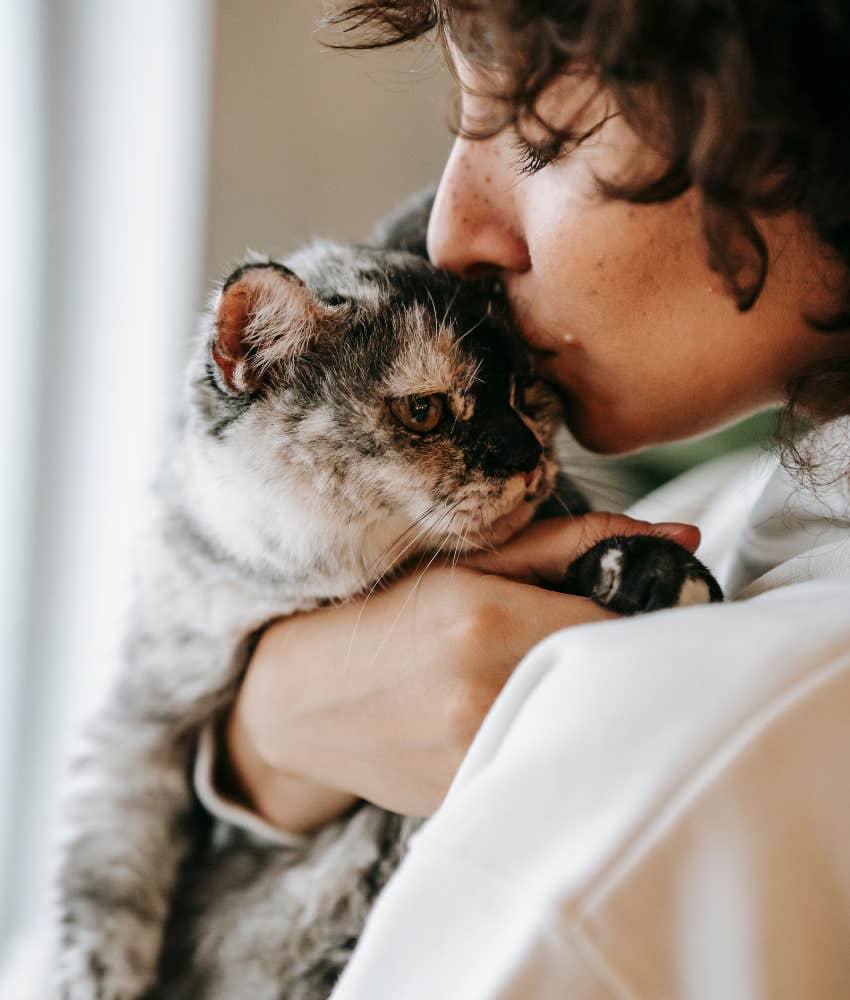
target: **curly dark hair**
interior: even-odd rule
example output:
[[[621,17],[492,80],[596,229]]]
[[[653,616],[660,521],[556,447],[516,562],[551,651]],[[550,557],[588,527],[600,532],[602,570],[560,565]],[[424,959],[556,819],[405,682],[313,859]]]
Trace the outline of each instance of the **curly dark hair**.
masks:
[[[850,59],[850,4],[845,0],[394,0],[360,0],[339,5],[328,21],[346,33],[339,47],[364,48],[393,45],[435,31],[444,44],[450,40],[478,67],[494,71],[494,118],[473,137],[484,137],[532,118],[547,127],[553,146],[580,142],[588,133],[576,135],[541,121],[535,107],[542,90],[559,75],[589,68],[641,139],[661,154],[667,166],[661,175],[633,177],[622,183],[598,181],[607,195],[642,204],[669,200],[692,188],[699,188],[709,263],[722,276],[739,309],[748,310],[758,298],[769,266],[767,248],[754,217],[793,208],[808,218],[821,241],[833,250],[845,273],[843,303],[833,316],[806,318],[823,333],[850,329],[850,101],[846,84]],[[840,357],[799,374],[788,388],[790,403],[817,418],[826,419],[850,412],[850,358]]]

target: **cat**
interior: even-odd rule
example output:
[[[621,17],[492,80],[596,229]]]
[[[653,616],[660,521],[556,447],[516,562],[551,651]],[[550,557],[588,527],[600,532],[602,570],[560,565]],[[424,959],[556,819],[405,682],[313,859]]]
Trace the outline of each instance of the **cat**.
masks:
[[[316,242],[283,262],[251,259],[235,270],[218,290],[193,346],[179,426],[157,488],[157,502],[114,690],[91,726],[71,769],[57,886],[55,987],[60,1000],[219,1000],[230,998],[313,1000],[327,996],[351,953],[372,902],[397,865],[418,822],[364,803],[298,847],[282,847],[211,820],[195,802],[188,772],[199,735],[229,704],[262,627],[273,619],[353,597],[414,562],[501,543],[521,529],[554,497],[559,475],[573,513],[584,509],[579,492],[560,474],[555,449],[561,409],[554,391],[535,377],[513,329],[506,296],[494,281],[463,281],[430,265],[424,253],[423,200],[384,226],[378,247]],[[629,612],[676,603],[688,583],[703,588],[706,600],[720,597],[710,573],[680,547],[655,539],[612,539],[591,550],[565,580],[564,589]]]

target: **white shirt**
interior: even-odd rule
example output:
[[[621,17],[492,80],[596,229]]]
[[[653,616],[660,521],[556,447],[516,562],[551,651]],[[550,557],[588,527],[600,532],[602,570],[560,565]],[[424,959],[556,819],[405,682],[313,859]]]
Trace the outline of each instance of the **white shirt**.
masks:
[[[375,906],[354,957],[333,994],[334,1000],[568,1000],[685,998],[689,1000],[848,1000],[850,991],[850,510],[843,478],[812,496],[771,459],[737,457],[702,466],[644,499],[630,513],[653,520],[695,521],[703,529],[702,557],[714,570],[731,601],[567,629],[542,642],[520,664],[484,722],[442,806],[414,840],[409,855]]]
[[[700,467],[643,499],[629,513],[649,520],[696,522],[704,532],[700,553],[731,601],[564,629],[537,646],[518,667],[485,720],[442,806],[417,835],[408,856],[378,901],[332,1000],[680,1000],[849,1000],[850,989],[850,509],[840,456],[850,456],[850,421],[838,421],[832,430],[835,455],[832,485],[810,493],[768,456],[737,455]],[[195,786],[210,812],[276,840],[291,839],[218,796],[210,783],[212,746],[208,739],[198,756]],[[23,998],[36,980],[20,965],[4,995]]]

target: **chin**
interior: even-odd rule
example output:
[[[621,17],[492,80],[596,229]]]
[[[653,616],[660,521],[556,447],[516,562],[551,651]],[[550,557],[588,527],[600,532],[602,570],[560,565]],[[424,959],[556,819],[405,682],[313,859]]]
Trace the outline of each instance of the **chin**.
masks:
[[[482,547],[487,548],[497,547],[503,544],[530,524],[534,517],[538,507],[551,493],[551,483],[547,488],[541,490],[539,495],[531,500],[525,500],[484,527],[468,534],[469,551],[474,551]]]
[[[625,428],[612,422],[597,418],[590,419],[585,416],[583,420],[578,414],[567,413],[566,418],[567,427],[580,446],[593,453],[610,456],[627,454],[658,443],[650,438],[644,433],[636,433],[634,429]]]
[[[564,417],[567,428],[579,444],[590,452],[608,456],[624,455],[655,446],[687,438],[710,430],[711,426],[701,422],[686,420],[663,420],[664,414],[657,414],[662,418],[651,422],[641,419],[639,414],[632,414],[636,419],[629,420],[630,414],[621,412],[607,405],[584,406],[574,397],[567,396],[564,400]]]

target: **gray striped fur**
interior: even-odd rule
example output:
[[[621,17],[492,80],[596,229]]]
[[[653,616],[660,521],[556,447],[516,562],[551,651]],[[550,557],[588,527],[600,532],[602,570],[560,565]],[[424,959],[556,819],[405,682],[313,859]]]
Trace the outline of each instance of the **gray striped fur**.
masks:
[[[326,996],[356,941],[369,907],[393,870],[416,823],[366,805],[325,829],[302,848],[277,847],[210,821],[194,799],[188,773],[198,735],[230,702],[258,630],[275,618],[362,593],[403,554],[396,539],[414,540],[403,560],[443,548],[457,553],[487,538],[487,525],[520,501],[515,477],[499,466],[499,437],[488,438],[495,392],[525,364],[511,336],[505,307],[490,303],[488,291],[463,286],[413,254],[320,243],[284,262],[306,283],[298,292],[317,326],[300,330],[296,346],[278,351],[273,337],[287,331],[258,329],[264,352],[262,392],[229,392],[211,358],[220,291],[195,340],[179,427],[157,489],[156,509],[140,562],[135,602],[114,689],[75,758],[70,777],[57,888],[55,986],[61,1000],[280,1000],[311,1000]],[[425,392],[441,385],[465,411],[461,436],[431,443],[405,437],[388,417],[385,396],[414,389],[418,377]],[[552,395],[537,385],[522,409],[545,447],[542,484],[527,513],[552,490],[556,468],[551,446],[559,409]],[[506,388],[500,420],[513,421]]]

